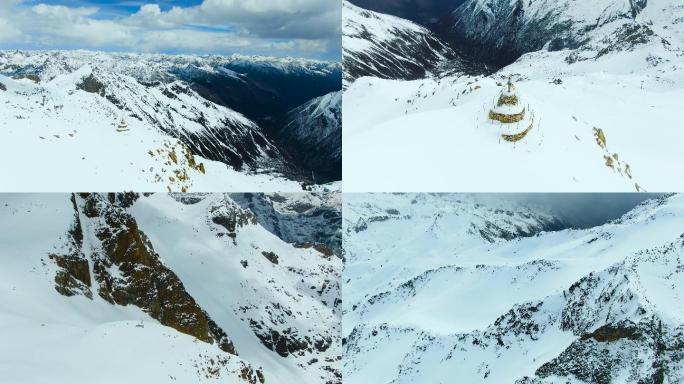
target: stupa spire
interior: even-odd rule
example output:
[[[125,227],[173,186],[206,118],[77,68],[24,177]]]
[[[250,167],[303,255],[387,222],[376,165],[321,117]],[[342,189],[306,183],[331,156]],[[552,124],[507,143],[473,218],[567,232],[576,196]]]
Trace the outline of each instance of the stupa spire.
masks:
[[[491,122],[504,129],[506,133],[502,133],[502,138],[508,141],[518,141],[525,137],[532,127],[534,119],[527,107],[522,104],[518,96],[516,88],[512,80],[512,76],[509,76],[507,82],[501,90],[495,105],[489,112],[488,116]]]
[[[122,116],[117,126],[117,131],[120,132],[125,132],[129,130],[128,125],[124,117]]]

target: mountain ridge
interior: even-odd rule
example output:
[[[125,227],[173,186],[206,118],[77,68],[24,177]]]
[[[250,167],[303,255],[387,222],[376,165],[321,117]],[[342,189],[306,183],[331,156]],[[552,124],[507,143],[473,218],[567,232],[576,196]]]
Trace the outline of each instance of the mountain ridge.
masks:
[[[531,237],[501,239],[492,244],[482,237],[478,241],[450,232],[432,231],[432,237],[420,234],[426,220],[415,216],[403,225],[395,218],[374,221],[367,234],[353,230],[354,220],[345,224],[346,243],[351,245],[345,277],[345,348],[347,357],[343,370],[350,383],[361,382],[369,378],[390,383],[407,383],[419,381],[444,382],[455,376],[472,383],[491,381],[532,384],[568,382],[633,383],[681,379],[683,375],[681,341],[684,314],[677,288],[684,282],[681,266],[681,258],[684,245],[680,224],[684,206],[681,194],[655,198],[642,203],[618,219],[596,227],[578,230],[568,228],[538,233]],[[352,202],[352,209],[374,217],[376,208],[394,207],[404,211],[414,196],[377,196]],[[427,217],[437,214],[457,220],[448,198],[435,197],[420,210]],[[387,284],[403,260],[411,255],[422,266],[407,275],[412,277]],[[420,245],[399,253],[404,244],[426,244],[428,238],[433,248],[420,251]],[[479,210],[472,205],[458,221],[477,216]],[[384,285],[364,283],[360,277],[369,274]],[[403,238],[402,243],[390,247],[382,242],[395,242],[394,237]]]

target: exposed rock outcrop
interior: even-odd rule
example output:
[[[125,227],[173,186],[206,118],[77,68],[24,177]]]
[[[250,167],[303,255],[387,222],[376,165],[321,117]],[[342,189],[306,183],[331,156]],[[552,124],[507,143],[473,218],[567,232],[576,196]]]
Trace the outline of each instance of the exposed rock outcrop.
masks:
[[[113,304],[137,306],[161,323],[205,342],[215,343],[224,351],[237,355],[234,346],[226,334],[210,317],[187,291],[177,275],[162,263],[152,244],[135,220],[125,209],[131,206],[140,195],[132,193],[116,194],[90,194],[72,195],[72,201],[76,210],[74,225],[70,231],[67,246],[73,251],[68,255],[50,255],[61,269],[55,278],[57,291],[68,296],[83,294],[92,298],[90,289],[92,282],[96,282],[99,296]],[[91,254],[84,256],[82,245],[85,230],[99,243],[90,245]],[[90,276],[89,262],[92,262],[93,277]],[[85,217],[86,224],[81,221],[81,212]]]
[[[84,91],[90,93],[94,93],[104,97],[105,95],[106,86],[101,82],[92,74],[83,78],[80,83],[76,84],[76,88]]]

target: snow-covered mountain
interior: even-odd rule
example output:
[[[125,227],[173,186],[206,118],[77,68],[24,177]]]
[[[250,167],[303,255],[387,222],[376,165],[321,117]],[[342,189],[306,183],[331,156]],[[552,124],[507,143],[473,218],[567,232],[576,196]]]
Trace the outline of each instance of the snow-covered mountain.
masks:
[[[338,194],[330,193],[306,193],[266,194],[242,193],[240,194],[231,194],[231,198],[242,207],[254,213],[259,224],[285,241],[305,247],[315,247],[325,254],[343,257],[341,227],[342,219],[341,202]]]
[[[572,229],[554,214],[505,199],[484,202],[468,195],[352,195],[345,200],[343,229],[347,260],[343,278],[345,355],[343,373],[349,383],[445,383],[454,381],[473,383],[672,383],[684,380],[684,303],[682,299],[684,239],[684,195],[667,196],[646,201],[618,219],[589,229]]]
[[[505,0],[468,0],[454,10],[448,22],[450,28],[449,33],[452,41],[462,42],[483,58],[499,64],[508,64],[523,54],[544,48],[551,51],[577,48],[587,43],[599,30],[608,25],[627,25],[632,23],[647,5],[647,0],[602,0],[584,4],[569,0],[558,1],[554,0],[511,1]],[[651,1],[650,7],[657,7],[661,5]],[[632,36],[632,41],[638,40],[638,36]],[[645,28],[641,33],[647,33]]]
[[[310,76],[333,76],[341,70],[339,63],[305,59],[239,55],[221,56],[173,55],[159,54],[111,53],[78,50],[76,51],[3,51],[0,57],[0,67],[4,73],[10,73],[14,75],[34,75],[44,80],[51,80],[59,75],[72,72],[87,64],[114,72],[126,74],[143,82],[166,81],[170,78],[181,78],[198,77],[202,75],[221,74],[246,81],[257,73]]]
[[[404,19],[410,20],[417,24],[425,26],[428,28],[435,27],[445,15],[447,15],[466,0],[435,1],[433,0],[349,0],[354,4],[362,8],[385,14],[394,15]]]
[[[470,63],[429,30],[410,21],[393,16],[370,11],[356,6],[345,0],[343,4],[343,51],[344,81],[346,87],[359,77],[370,76],[387,79],[396,79],[409,80],[422,78],[436,70],[439,65],[449,62],[465,71],[469,69]]]
[[[310,182],[309,177],[281,149],[281,144],[272,132],[291,108],[340,87],[339,64],[304,60],[234,56],[218,57],[118,54],[81,51],[60,51],[40,52],[0,51],[0,71],[2,122],[2,143],[11,143],[4,160],[10,163],[21,157],[17,151],[27,147],[40,149],[16,170],[31,177],[15,177],[5,190],[36,190],[34,179],[55,177],[52,189],[74,190],[79,184],[64,174],[89,181],[81,190],[249,190],[301,190],[300,182]],[[156,152],[182,147],[186,150],[173,156]],[[116,132],[123,118],[128,129],[125,133]],[[183,156],[188,158],[189,167],[176,167]],[[202,175],[193,170],[201,162],[205,163]],[[36,185],[47,185],[44,180]]]
[[[289,151],[294,160],[305,170],[309,170],[318,174],[313,177],[319,183],[328,181],[341,180],[342,148],[342,91],[336,91],[311,100],[289,112],[288,117],[288,123],[279,131],[279,136],[285,150]]]
[[[74,194],[4,195],[0,208],[2,228],[0,306],[0,338],[5,341],[0,349],[2,379],[11,383],[85,382],[236,383],[340,383],[340,276],[343,264],[339,256],[320,243],[297,243],[259,224],[259,215],[224,194],[125,194]],[[284,206],[306,200],[310,208],[298,211],[303,217],[318,209],[340,209],[339,195],[277,195]],[[318,232],[335,232],[334,227],[319,227],[312,220],[308,227],[289,227],[293,221],[281,221],[282,227],[315,239]]]
[[[507,191],[595,191],[678,190],[684,186],[681,178],[662,177],[682,173],[684,161],[679,146],[683,139],[676,102],[684,96],[684,7],[674,0],[650,1],[633,15],[631,10],[642,2],[605,1],[601,7],[570,2],[528,1],[522,3],[517,24],[507,19],[516,13],[506,7],[518,5],[518,1],[467,1],[454,13],[473,35],[461,36],[463,43],[484,44],[476,50],[496,55],[511,42],[518,44],[506,63],[514,62],[490,75],[470,76],[444,71],[423,79],[403,81],[364,77],[351,84],[344,93],[343,138],[345,189],[349,191],[416,191],[416,186],[433,191],[500,191],[503,184]],[[513,81],[531,124],[526,136],[514,143],[501,139],[509,127],[491,120],[488,115],[510,77]],[[525,36],[535,31],[555,31],[556,35]]]

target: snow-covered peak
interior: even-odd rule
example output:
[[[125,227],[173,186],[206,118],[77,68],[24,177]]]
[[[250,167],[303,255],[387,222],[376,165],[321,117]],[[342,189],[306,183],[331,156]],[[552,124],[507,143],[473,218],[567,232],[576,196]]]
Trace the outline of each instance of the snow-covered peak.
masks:
[[[341,109],[342,97],[342,91],[337,91],[315,98],[304,104],[300,108],[309,110],[312,117],[317,117],[323,115],[329,115],[332,111]]]
[[[342,42],[343,48],[344,78],[345,86],[349,85],[356,79],[363,76],[370,76],[393,79],[412,79],[424,77],[445,61],[457,58],[456,53],[429,30],[405,19],[363,9],[344,0],[343,5],[343,31]]]
[[[328,182],[341,179],[342,145],[342,90],[326,94],[308,101],[290,111],[287,116],[287,124],[279,131],[279,136],[286,149],[293,157],[298,164],[308,172],[312,172],[315,183]]]
[[[372,41],[385,41],[395,39],[397,30],[401,30],[421,35],[425,35],[430,34],[429,30],[410,21],[396,16],[380,13],[364,9],[344,0],[343,3],[343,34],[348,40],[344,44],[345,50],[353,51],[365,48]],[[372,38],[360,40],[355,35],[362,31],[369,33]],[[360,45],[347,44],[351,42],[356,42]]]
[[[94,51],[76,50],[72,51],[0,51],[0,73],[32,73],[49,80],[60,74],[73,71],[87,64],[119,73],[124,73],[142,81],[160,81],[174,72],[202,72],[213,73],[232,68],[253,68],[278,71],[284,74],[305,73],[329,73],[340,70],[340,63],[296,58],[288,58],[238,55],[222,56],[210,55],[206,56],[128,53],[114,53]]]

